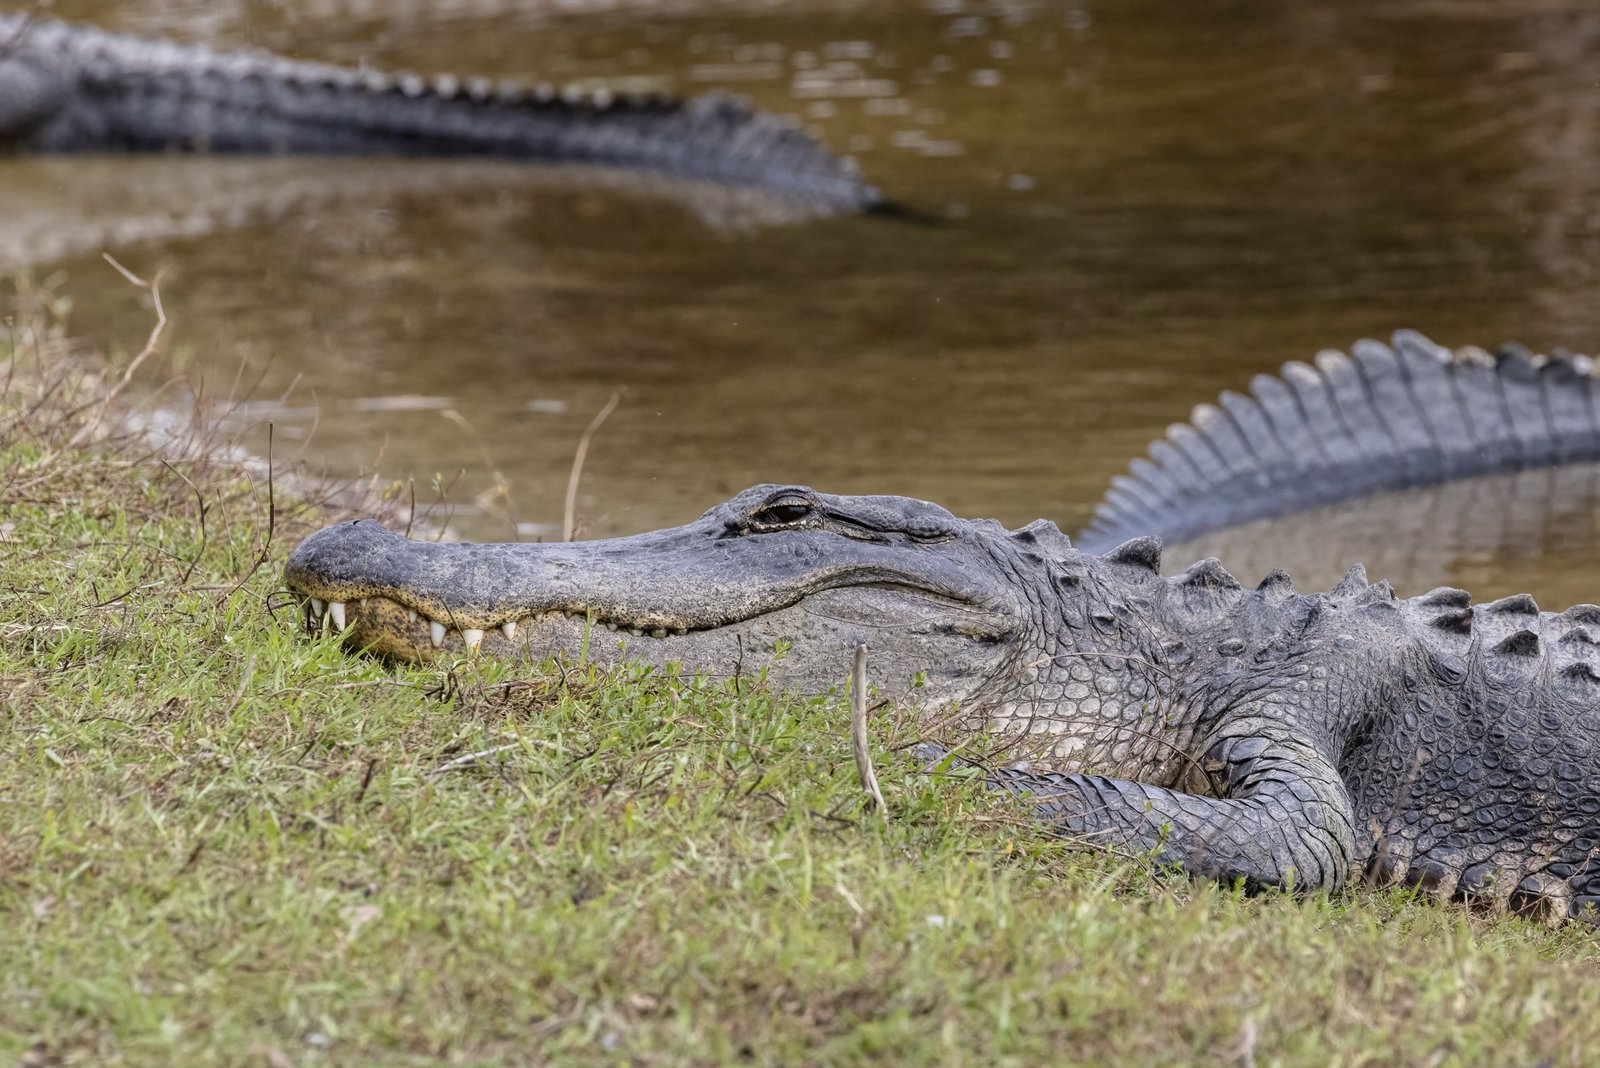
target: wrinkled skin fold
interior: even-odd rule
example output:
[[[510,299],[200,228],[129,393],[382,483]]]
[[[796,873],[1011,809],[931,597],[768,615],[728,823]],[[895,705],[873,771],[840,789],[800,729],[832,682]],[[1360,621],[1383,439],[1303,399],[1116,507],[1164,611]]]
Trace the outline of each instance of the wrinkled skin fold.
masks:
[[[1406,600],[1356,568],[1328,593],[1300,594],[1280,571],[1248,591],[1213,559],[1163,579],[1158,540],[1137,537],[1101,555],[1080,552],[1048,521],[1009,531],[992,521],[965,521],[932,503],[897,497],[838,497],[796,486],[756,486],[681,527],[605,541],[544,545],[441,545],[408,540],[366,520],[314,533],[290,557],[286,578],[312,625],[340,628],[350,646],[408,660],[472,649],[483,655],[643,660],[719,675],[767,667],[775,684],[816,693],[841,684],[857,644],[868,644],[881,688],[949,716],[947,745],[999,747],[1029,762],[989,773],[1057,832],[1153,853],[1198,875],[1266,887],[1334,890],[1355,879],[1405,883],[1493,907],[1560,917],[1591,915],[1600,898],[1600,799],[1590,789],[1600,771],[1600,607],[1583,605],[1552,615],[1520,596],[1474,607],[1464,591],[1443,588]]]

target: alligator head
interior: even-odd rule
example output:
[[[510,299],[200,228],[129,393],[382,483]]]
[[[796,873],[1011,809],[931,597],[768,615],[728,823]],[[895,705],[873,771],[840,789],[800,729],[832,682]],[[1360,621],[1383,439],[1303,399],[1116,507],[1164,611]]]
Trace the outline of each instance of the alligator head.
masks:
[[[287,585],[303,602],[309,623],[344,630],[349,645],[401,660],[423,661],[443,652],[676,663],[692,671],[724,676],[765,667],[775,684],[818,693],[845,679],[857,644],[872,648],[873,681],[883,689],[922,684],[917,697],[926,704],[947,704],[980,696],[1036,643],[1037,616],[1013,577],[1025,547],[994,521],[966,521],[931,503],[899,497],[840,497],[798,487],[763,485],[747,490],[684,526],[610,540],[538,544],[443,544],[409,540],[368,519],[340,524],[311,535],[292,554],[286,570]]]

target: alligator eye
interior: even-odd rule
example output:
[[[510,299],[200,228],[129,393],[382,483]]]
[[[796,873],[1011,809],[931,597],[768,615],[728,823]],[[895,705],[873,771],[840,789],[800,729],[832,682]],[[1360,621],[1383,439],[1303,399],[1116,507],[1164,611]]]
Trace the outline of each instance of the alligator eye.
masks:
[[[803,498],[792,496],[771,500],[751,515],[751,519],[756,523],[765,526],[783,526],[799,522],[811,514],[812,508],[810,502]]]

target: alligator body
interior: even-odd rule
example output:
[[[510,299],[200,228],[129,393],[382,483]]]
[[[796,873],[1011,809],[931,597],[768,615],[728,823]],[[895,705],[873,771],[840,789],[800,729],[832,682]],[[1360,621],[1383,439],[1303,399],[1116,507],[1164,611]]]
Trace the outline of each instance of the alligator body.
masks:
[[[350,155],[468,156],[633,168],[685,178],[752,186],[841,210],[865,209],[879,200],[848,165],[793,125],[719,94],[683,101],[661,96],[502,87],[481,79],[435,78],[358,71],[255,53],[223,53],[17,15],[0,15],[0,150],[67,153],[203,151],[215,153]]]
[[[290,557],[286,578],[314,625],[341,629],[349,646],[407,660],[448,653],[639,660],[723,675],[766,667],[774,684],[818,693],[843,680],[857,645],[871,647],[876,681],[932,710],[956,708],[951,741],[1028,760],[990,773],[992,783],[1021,795],[1060,833],[1152,851],[1195,874],[1263,886],[1336,889],[1358,879],[1406,885],[1513,911],[1594,918],[1600,891],[1600,606],[1545,613],[1525,594],[1474,606],[1465,590],[1443,587],[1406,600],[1356,566],[1327,593],[1300,594],[1281,570],[1248,589],[1212,558],[1163,578],[1160,540],[1143,534],[1091,553],[1044,520],[1013,531],[905,497],[834,497],[803,487],[756,486],[682,527],[611,540],[546,545],[453,545],[412,541],[365,520],[314,533]],[[1517,464],[1566,426],[1586,450],[1600,433],[1573,401],[1594,399],[1588,361],[1456,358],[1403,334],[1390,364],[1442,380],[1457,406],[1427,403],[1429,436],[1357,421],[1354,399],[1344,404],[1346,447],[1393,469],[1402,465],[1384,450],[1412,449],[1397,481],[1423,482],[1515,463],[1452,459],[1468,450],[1445,432],[1468,422],[1477,445],[1495,440],[1494,411],[1518,421],[1526,389],[1539,391],[1541,420],[1514,423]],[[1325,357],[1297,400],[1298,424],[1273,400],[1279,387],[1257,381],[1257,415],[1223,401],[1256,466],[1220,467],[1232,445],[1205,415],[1144,473],[1152,486],[1188,464],[1248,506],[1253,486],[1277,508],[1335,491],[1291,488],[1269,459],[1301,473],[1342,471],[1316,401],[1341,399],[1348,364]],[[1272,418],[1278,453],[1253,436]]]
[[[767,667],[774,684],[818,692],[842,680],[858,643],[872,647],[875,674],[889,690],[907,689],[928,708],[960,706],[959,732],[1030,758],[1033,770],[997,770],[996,783],[1026,794],[1059,832],[1149,849],[1197,874],[1267,886],[1337,888],[1357,878],[1404,883],[1519,910],[1575,915],[1600,902],[1600,803],[1590,786],[1600,771],[1600,606],[1544,614],[1525,596],[1474,606],[1455,588],[1401,601],[1386,583],[1369,584],[1358,566],[1330,593],[1299,594],[1281,572],[1246,590],[1212,559],[1163,579],[1157,540],[1138,537],[1102,556],[1079,551],[1048,521],[1009,531],[991,521],[962,521],[934,504],[897,497],[833,497],[801,487],[754,487],[682,527],[606,541],[533,545],[459,545],[410,541],[369,520],[333,526],[309,537],[291,556],[286,577],[315,623],[344,629],[350,645],[401,658],[425,658],[437,650],[672,663],[716,675]]]

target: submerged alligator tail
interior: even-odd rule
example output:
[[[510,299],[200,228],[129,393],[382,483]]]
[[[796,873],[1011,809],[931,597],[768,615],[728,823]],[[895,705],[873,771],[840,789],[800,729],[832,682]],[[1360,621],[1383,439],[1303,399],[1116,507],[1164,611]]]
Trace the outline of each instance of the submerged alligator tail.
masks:
[[[1227,391],[1216,403],[1197,406],[1188,423],[1174,424],[1126,474],[1116,479],[1078,542],[1091,551],[1104,550],[1129,537],[1154,534],[1174,543],[1221,528],[1378,492],[1532,467],[1600,458],[1600,382],[1591,358],[1563,353],[1540,357],[1519,346],[1506,346],[1494,354],[1472,348],[1451,351],[1410,330],[1401,330],[1388,345],[1372,340],[1357,342],[1349,355],[1326,350],[1311,363],[1286,363],[1279,376],[1257,375],[1247,396]]]
[[[503,87],[483,79],[434,78],[360,71],[255,53],[223,53],[17,15],[0,15],[0,148],[16,151],[57,152],[209,151],[214,153],[464,156],[630,167],[694,179],[753,186],[773,193],[821,202],[836,210],[860,210],[880,201],[876,191],[861,181],[848,161],[838,158],[796,126],[720,94],[685,100],[662,96]]]

